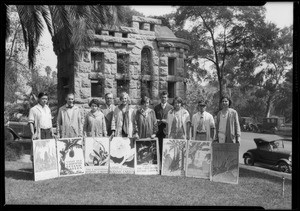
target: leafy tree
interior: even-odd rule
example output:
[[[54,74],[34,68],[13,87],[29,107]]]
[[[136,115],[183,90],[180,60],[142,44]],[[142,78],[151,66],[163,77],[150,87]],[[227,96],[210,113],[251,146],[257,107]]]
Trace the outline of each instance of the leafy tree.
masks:
[[[91,34],[86,32],[90,29],[94,29],[99,24],[104,25],[109,23],[112,24],[116,24],[123,20],[123,6],[97,5],[88,5],[84,6],[78,5],[16,5],[16,6],[23,32],[24,42],[27,49],[28,46],[28,57],[29,67],[34,67],[36,51],[40,38],[45,27],[44,21],[51,36],[58,35],[63,47],[74,46],[79,49],[86,47],[91,43]],[[6,39],[9,35],[10,13],[10,9],[6,6],[7,11],[6,16],[7,24],[6,33]]]
[[[193,58],[200,61],[209,61],[212,65],[208,68],[213,68],[216,72],[216,77],[218,82],[220,95],[228,91],[229,77],[234,69],[240,65],[239,60],[232,60],[232,56],[238,53],[242,55],[251,55],[252,49],[260,47],[258,40],[260,34],[259,29],[264,27],[264,8],[251,6],[180,6],[177,10],[175,17],[176,25],[182,28],[187,20],[191,22],[191,30],[188,31],[193,35],[197,47],[193,53]]]

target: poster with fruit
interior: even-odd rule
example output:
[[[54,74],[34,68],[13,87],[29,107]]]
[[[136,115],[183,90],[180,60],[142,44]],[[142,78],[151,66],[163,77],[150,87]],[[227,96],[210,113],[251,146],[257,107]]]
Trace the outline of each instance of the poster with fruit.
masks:
[[[189,177],[203,178],[210,179],[210,174],[211,154],[211,141],[197,141],[192,140],[188,141],[187,155],[186,164],[186,176]]]
[[[66,176],[70,176],[83,174],[85,173],[84,164],[83,145],[83,141],[81,137],[77,137],[79,138],[62,138],[57,140],[57,146],[58,164],[58,168],[59,176],[61,177]]]
[[[85,165],[85,172],[86,174],[93,173],[108,173],[109,163],[109,138],[107,137],[87,137],[85,138],[84,139],[84,145]]]
[[[34,173],[34,181],[36,181],[48,179],[58,177],[58,170],[57,161],[56,146],[55,139],[45,139],[41,140],[33,140],[33,151]]]
[[[233,143],[212,143],[212,152],[211,173],[211,181],[218,182],[229,183],[234,184],[238,184],[239,174],[239,144]]]
[[[172,176],[184,176],[185,174],[185,168],[186,160],[185,162],[186,156],[187,140],[183,139],[163,139],[163,151],[162,166],[162,170],[161,174],[163,175]]]
[[[159,174],[159,163],[160,159],[159,158],[158,139],[140,139],[135,141],[135,147],[136,151],[135,156],[135,174],[146,175],[155,175]]]
[[[113,137],[111,141],[110,142],[110,154],[109,169],[109,173],[116,174],[134,174],[135,171],[134,166],[135,151],[134,140],[133,138],[121,137]]]

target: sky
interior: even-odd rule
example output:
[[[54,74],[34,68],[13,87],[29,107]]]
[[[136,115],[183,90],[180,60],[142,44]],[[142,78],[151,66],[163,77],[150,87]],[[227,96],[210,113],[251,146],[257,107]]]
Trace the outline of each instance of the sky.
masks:
[[[272,22],[276,24],[280,28],[293,24],[293,2],[270,2],[265,5],[266,9],[266,19],[268,22]],[[44,64],[45,67],[50,66],[53,71],[56,71],[57,57],[53,51],[53,47],[51,39],[49,32],[45,30],[44,34],[41,40],[41,44],[45,47],[43,55],[46,56],[40,56],[39,61]],[[142,13],[146,16],[155,15],[162,15],[170,13],[176,10],[174,7],[168,6],[161,6],[163,5],[155,6],[150,6],[144,5],[142,6],[132,6],[132,8]],[[47,75],[46,74],[42,72],[43,75]]]

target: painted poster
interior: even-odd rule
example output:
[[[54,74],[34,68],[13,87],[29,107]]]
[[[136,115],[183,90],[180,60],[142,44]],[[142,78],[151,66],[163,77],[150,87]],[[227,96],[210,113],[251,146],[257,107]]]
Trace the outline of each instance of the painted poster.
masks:
[[[162,175],[175,176],[183,176],[185,175],[186,151],[187,141],[184,139],[163,139],[163,148],[162,169]]]
[[[158,143],[158,139],[140,139],[135,141],[135,147],[136,151],[135,156],[135,174],[146,175],[155,175],[159,174],[159,151],[158,147],[159,147]]]
[[[86,137],[84,140],[84,145],[85,165],[85,172],[86,174],[93,173],[108,173],[109,163],[109,138],[107,137]]]
[[[231,143],[212,143],[212,153],[211,174],[211,181],[218,182],[237,184],[238,184],[239,172],[239,144]]]
[[[45,139],[41,140],[33,140],[33,151],[34,173],[34,181],[36,181],[48,179],[58,177],[58,168],[57,163],[56,146],[55,139]]]
[[[134,139],[125,137],[113,137],[110,143],[110,154],[109,169],[109,173],[116,174],[134,174],[135,171],[134,166],[135,154]]]
[[[186,176],[188,177],[205,178],[210,179],[210,175],[211,155],[211,141],[198,141],[190,140],[188,143],[187,153],[187,157],[186,162],[187,160],[186,169]]]
[[[61,177],[66,176],[70,176],[83,174],[85,173],[84,168],[84,158],[82,146],[83,143],[82,138],[78,137],[76,138],[62,138],[57,140],[57,146],[58,164],[58,168],[59,176]]]

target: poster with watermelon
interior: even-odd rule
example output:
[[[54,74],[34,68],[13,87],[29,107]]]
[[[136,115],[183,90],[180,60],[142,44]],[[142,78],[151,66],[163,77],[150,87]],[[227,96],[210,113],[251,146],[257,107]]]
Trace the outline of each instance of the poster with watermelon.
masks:
[[[87,137],[85,138],[84,139],[84,145],[85,165],[85,172],[86,174],[93,173],[108,173],[109,165],[109,138],[107,137]]]
[[[162,166],[162,170],[161,174],[163,175],[172,176],[185,176],[185,168],[186,160],[185,162],[186,156],[187,140],[183,139],[163,139],[163,151]]]
[[[212,143],[212,153],[211,174],[211,181],[218,182],[229,183],[234,184],[238,184],[239,174],[239,144],[235,143]]]
[[[135,147],[136,151],[135,156],[135,174],[146,175],[155,175],[159,174],[159,168],[160,164],[159,163],[160,159],[159,158],[158,140],[157,138],[155,139],[140,139],[135,141]]]
[[[85,173],[84,164],[83,145],[83,141],[81,137],[77,137],[79,138],[62,138],[57,140],[57,144],[58,166],[59,177],[67,176],[80,175]]]
[[[33,140],[33,151],[34,173],[34,181],[36,181],[54,178],[59,176],[58,175],[57,156],[55,139],[44,139],[40,140]]]
[[[135,153],[134,140],[133,138],[121,137],[113,137],[111,141],[110,142],[110,154],[109,169],[109,173],[116,174],[134,174],[135,172],[134,163]]]

